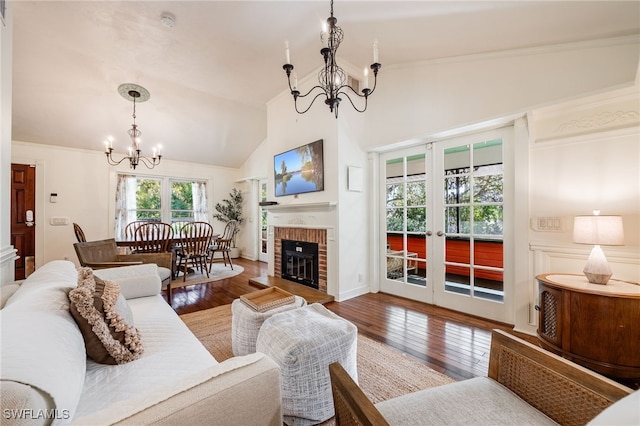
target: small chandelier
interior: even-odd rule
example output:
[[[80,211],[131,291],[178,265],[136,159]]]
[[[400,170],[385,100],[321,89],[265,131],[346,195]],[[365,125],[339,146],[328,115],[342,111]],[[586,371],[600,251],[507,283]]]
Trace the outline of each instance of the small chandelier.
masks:
[[[318,75],[319,84],[310,89],[306,94],[301,95],[297,86],[297,77],[294,72],[292,84],[292,72],[294,67],[291,63],[288,42],[285,43],[287,63],[283,67],[286,73],[290,90],[293,97],[296,112],[303,114],[309,110],[318,97],[325,96],[325,102],[337,119],[339,105],[342,100],[341,95],[347,98],[355,110],[362,113],[366,110],[368,98],[374,91],[376,87],[378,70],[383,66],[378,62],[378,49],[376,40],[373,47],[373,62],[370,66],[374,76],[374,83],[373,88],[369,88],[368,79],[368,68],[364,70],[363,88],[360,93],[348,84],[346,72],[336,63],[336,52],[343,39],[343,31],[336,24],[338,19],[333,16],[333,0],[331,0],[330,12],[331,16],[327,20],[320,37],[324,47],[319,51],[324,59],[324,66]],[[305,110],[299,110],[297,103],[298,98],[304,98],[312,93],[318,92]],[[354,95],[364,99],[364,108],[358,109],[349,95],[348,90]]]
[[[140,137],[142,133],[135,122],[136,116],[136,102],[145,102],[150,98],[150,94],[144,87],[134,84],[123,84],[118,87],[118,92],[126,99],[133,102],[133,123],[131,128],[127,132],[131,139],[131,146],[129,147],[127,155],[117,161],[113,157],[113,137],[108,137],[105,143],[105,153],[109,164],[113,166],[118,165],[125,160],[129,160],[130,166],[134,170],[140,163],[144,164],[147,168],[152,169],[160,163],[162,156],[160,152],[161,148],[160,146],[153,148],[153,156],[150,158],[141,155],[140,143],[141,143]]]

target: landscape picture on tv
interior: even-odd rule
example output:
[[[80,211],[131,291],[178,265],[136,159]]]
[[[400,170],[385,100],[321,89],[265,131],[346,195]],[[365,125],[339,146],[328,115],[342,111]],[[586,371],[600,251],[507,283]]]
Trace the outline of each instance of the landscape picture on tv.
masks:
[[[274,156],[275,196],[283,196],[324,190],[323,161],[323,139],[316,141],[282,153]]]

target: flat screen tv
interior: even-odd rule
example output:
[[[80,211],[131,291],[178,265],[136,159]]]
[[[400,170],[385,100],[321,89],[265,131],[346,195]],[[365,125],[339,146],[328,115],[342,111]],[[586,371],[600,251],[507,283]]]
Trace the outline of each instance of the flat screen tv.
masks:
[[[284,196],[325,190],[324,189],[323,139],[316,141],[282,153],[278,154],[274,156],[274,165],[275,197]]]

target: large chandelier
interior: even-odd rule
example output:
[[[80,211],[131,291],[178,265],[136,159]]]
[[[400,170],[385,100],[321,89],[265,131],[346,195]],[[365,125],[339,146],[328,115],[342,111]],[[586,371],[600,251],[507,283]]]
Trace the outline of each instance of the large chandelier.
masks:
[[[368,69],[364,69],[364,74],[362,94],[348,84],[346,72],[336,63],[336,52],[343,39],[343,31],[336,25],[337,20],[333,15],[333,0],[331,0],[330,15],[321,33],[321,40],[324,46],[320,52],[324,59],[324,66],[318,74],[319,84],[310,89],[306,94],[302,95],[298,89],[297,76],[292,72],[294,67],[291,63],[288,42],[286,44],[286,64],[282,66],[286,73],[290,90],[294,100],[295,111],[302,115],[311,108],[316,99],[324,95],[326,103],[337,119],[339,105],[342,100],[341,95],[347,98],[355,110],[362,113],[366,110],[368,98],[374,91],[376,87],[378,72],[382,65],[378,61],[378,51],[377,42],[374,42],[373,51],[373,62],[370,66],[374,76],[373,88],[369,88],[368,75]],[[306,109],[299,111],[297,102],[298,98],[308,97],[312,92],[316,93]],[[353,95],[364,99],[364,106],[361,110],[356,106],[349,95],[349,90]]]
[[[118,165],[124,161],[129,159],[130,167],[135,170],[139,163],[144,164],[147,168],[152,169],[160,163],[162,156],[160,152],[161,146],[153,147],[153,156],[149,158],[142,155],[140,147],[141,141],[140,137],[142,133],[139,129],[135,121],[136,117],[136,102],[145,102],[150,98],[150,94],[144,87],[134,84],[129,83],[118,86],[118,92],[126,99],[133,102],[133,123],[131,128],[126,132],[130,135],[131,143],[127,155],[119,160],[113,159],[113,138],[109,136],[105,142],[105,153],[109,164],[113,166]]]

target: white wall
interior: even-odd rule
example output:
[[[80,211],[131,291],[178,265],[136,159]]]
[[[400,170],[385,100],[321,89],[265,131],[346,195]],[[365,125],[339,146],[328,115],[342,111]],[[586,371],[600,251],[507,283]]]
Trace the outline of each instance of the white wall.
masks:
[[[12,79],[12,5],[9,1],[6,8],[5,21],[0,23],[0,177],[0,283],[4,284],[13,281],[15,276],[14,270],[16,255],[16,251],[11,244],[11,230],[10,226],[11,218],[10,210],[11,202],[11,132]]]
[[[362,192],[348,191],[348,166],[354,166],[360,168],[364,174],[367,169],[367,153],[363,148],[365,141],[363,137],[366,120],[365,115],[356,112],[344,100],[343,108],[340,112],[338,143],[339,152],[336,161],[338,165],[338,236],[337,240],[339,253],[338,259],[339,271],[338,275],[339,289],[338,300],[343,300],[370,292],[373,264],[369,259],[369,248],[372,244],[371,233],[372,220],[377,209],[372,210],[369,202],[371,187],[364,182]]]
[[[80,224],[84,231],[88,240],[96,240],[113,237],[115,216],[115,171],[132,172],[128,166],[109,167],[103,152],[73,149],[56,146],[19,142],[15,141],[12,146],[12,162],[36,165],[36,267],[55,259],[68,259],[78,263],[73,246],[76,241],[71,223],[76,222]],[[135,175],[165,176],[208,180],[209,209],[212,213],[215,203],[227,197],[240,175],[237,169],[214,167],[204,165],[163,160],[161,164],[151,171],[142,166],[135,170]],[[55,216],[70,217],[70,224],[66,226],[51,226],[50,219]],[[57,203],[49,203],[49,193],[58,193]],[[224,225],[214,223],[214,231],[222,233]]]
[[[396,142],[429,137],[437,133],[484,121],[526,112],[534,108],[634,83],[640,55],[640,48],[637,37],[628,37],[591,43],[573,44],[465,57],[382,68],[378,77],[378,87],[371,99],[367,114],[368,124],[365,135],[366,145],[371,148],[384,146]]]

